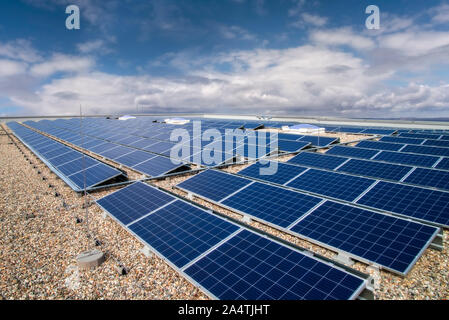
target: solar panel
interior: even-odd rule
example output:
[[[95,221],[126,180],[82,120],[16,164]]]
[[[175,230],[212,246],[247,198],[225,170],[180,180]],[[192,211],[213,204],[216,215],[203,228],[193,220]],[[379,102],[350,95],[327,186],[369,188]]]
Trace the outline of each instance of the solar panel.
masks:
[[[449,158],[443,158],[436,166],[435,168],[440,169],[449,170]]]
[[[310,142],[313,146],[324,147],[336,142],[340,139],[338,138],[327,137],[313,136],[305,136],[301,138],[297,141],[305,141]]]
[[[147,175],[156,177],[164,174],[174,170],[185,165],[184,163],[178,164],[174,164],[170,158],[160,156],[156,156],[151,158],[132,167],[134,169]]]
[[[104,151],[112,149],[116,147],[117,147],[117,145],[109,142],[103,142],[105,143],[92,147],[88,148],[89,151],[99,154]]]
[[[84,174],[85,176],[86,184],[86,188],[95,186],[122,174],[119,170],[108,166],[101,163],[90,167],[80,172],[73,174],[67,177],[80,189],[84,189]]]
[[[370,186],[374,183],[374,180],[361,177],[352,176],[339,173],[323,171],[322,170],[310,169],[286,185],[290,187],[323,195],[343,200],[352,201],[360,195]]]
[[[404,182],[430,187],[446,190],[449,190],[449,171],[445,171],[433,169],[420,168],[416,168],[404,181]]]
[[[369,159],[376,155],[379,151],[376,150],[359,148],[342,146],[334,146],[326,152],[326,155],[338,155],[352,157],[356,158]]]
[[[438,232],[437,228],[365,210],[351,206],[330,201],[326,201],[291,228],[291,230],[314,240],[334,247],[382,266],[392,271],[405,275],[423,251],[427,247]]]
[[[174,200],[174,197],[163,192],[155,188],[141,182],[136,182],[131,185],[110,194],[95,202],[108,212],[124,225],[126,225],[136,220],[158,208],[165,205]]]
[[[449,225],[449,193],[440,191],[404,185],[381,181],[379,181],[376,185],[356,202],[359,204],[395,213],[448,227]]]
[[[361,133],[368,134],[385,135],[390,135],[395,133],[396,131],[397,130],[389,129],[382,129],[370,128],[368,129],[362,130]]]
[[[365,140],[360,142],[356,145],[356,147],[372,149],[380,150],[397,151],[401,149],[404,145],[404,144],[395,143],[391,143],[374,141],[369,141]]]
[[[84,169],[85,168],[86,169],[99,163],[95,160],[89,157],[84,157],[84,161],[82,157],[75,160],[65,163],[64,164],[57,167],[57,169],[65,175],[68,176],[72,174],[76,173]]]
[[[116,162],[123,164],[129,167],[131,167],[150,159],[156,157],[156,155],[146,152],[138,150],[136,150],[132,152],[121,156],[115,159]]]
[[[424,139],[408,138],[396,137],[384,136],[378,141],[385,142],[399,143],[408,144],[414,144],[419,145],[423,143]]]
[[[426,140],[424,143],[424,145],[432,146],[443,147],[449,147],[449,141],[447,140]]]
[[[133,151],[135,151],[135,149],[130,148],[122,146],[118,146],[116,147],[100,153],[103,157],[111,159],[115,159],[122,156],[127,154]]]
[[[81,162],[82,154],[62,144],[40,134],[35,132],[30,129],[17,124],[11,128],[16,136],[20,139],[49,166],[49,168],[53,171],[71,187],[76,191],[80,191],[84,189],[84,174],[82,169],[86,167],[86,188],[90,188],[108,180],[112,179],[123,174],[122,172],[85,155],[85,167]]]
[[[66,153],[57,157],[52,158],[52,164],[57,167],[74,160],[82,158],[82,154],[78,152],[69,152],[71,153]]]
[[[343,163],[348,160],[348,158],[340,157],[333,156],[319,153],[307,152],[302,152],[290,159],[287,163],[294,164],[309,166],[321,168],[328,169],[332,170],[339,166]]]
[[[261,162],[257,162],[250,166],[238,172],[239,175],[255,178],[279,184],[283,184],[289,181],[307,169],[302,167],[290,165],[273,161],[271,161],[267,164],[262,164]]]
[[[213,251],[186,269],[185,273],[219,299],[232,300],[290,300],[307,299],[311,300],[332,299],[352,299],[363,289],[363,280],[331,266],[265,238],[247,230],[243,230]]]
[[[419,166],[428,167],[432,167],[439,158],[434,156],[420,155],[407,153],[397,152],[383,151],[376,155],[372,160],[377,160],[401,164]]]
[[[151,145],[144,148],[143,149],[159,154],[165,155],[168,156],[170,155],[170,151],[171,149],[175,144],[168,142],[164,142],[162,141]]]
[[[214,170],[206,170],[178,184],[177,187],[214,201],[219,201],[251,183],[251,180]]]
[[[255,182],[225,200],[221,201],[222,205],[229,207],[233,209],[265,221],[285,228],[302,216],[319,203],[322,199],[306,195],[293,191],[263,183]]]
[[[178,268],[182,267],[226,238],[239,229],[237,225],[232,224],[205,211],[183,201],[178,200],[158,210],[144,218],[130,225],[129,228],[141,239],[159,252]]]
[[[280,151],[291,152],[297,152],[303,149],[309,145],[310,145],[310,142],[300,141],[295,141],[281,140],[277,140],[278,148]]]
[[[400,152],[407,152],[421,154],[435,155],[442,156],[449,156],[449,148],[440,147],[420,146],[412,145],[408,145]]]
[[[430,139],[438,139],[440,135],[430,134],[426,134],[408,133],[402,133],[398,136],[403,137],[415,138]]]
[[[359,175],[382,179],[387,179],[392,180],[399,181],[413,168],[407,166],[371,161],[355,159],[352,159],[336,170],[339,171]]]

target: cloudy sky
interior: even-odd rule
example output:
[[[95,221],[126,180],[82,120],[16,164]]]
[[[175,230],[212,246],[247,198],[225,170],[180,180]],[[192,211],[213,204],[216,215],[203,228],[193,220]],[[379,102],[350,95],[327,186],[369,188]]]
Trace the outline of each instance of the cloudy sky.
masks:
[[[77,114],[82,104],[84,112],[93,114],[138,112],[200,112],[361,117],[449,117],[449,1],[361,0],[318,1],[314,0],[107,0],[7,0],[0,3],[0,116],[43,114]],[[65,25],[67,5],[79,5],[81,21],[80,30],[68,30]],[[367,30],[365,8],[372,3],[380,8],[380,30]]]

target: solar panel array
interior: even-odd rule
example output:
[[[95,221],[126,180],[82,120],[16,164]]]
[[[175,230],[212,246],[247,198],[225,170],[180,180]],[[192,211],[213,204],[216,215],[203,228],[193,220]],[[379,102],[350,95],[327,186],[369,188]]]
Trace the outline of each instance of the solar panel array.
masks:
[[[148,185],[137,182],[96,201],[100,206],[161,257],[176,269],[214,298],[231,300],[242,299],[260,300],[275,299],[295,300],[300,299],[355,299],[366,286],[366,281],[345,271],[279,243],[210,213],[205,210]]]
[[[89,189],[104,182],[123,175],[122,172],[99,161],[88,156],[83,156],[83,154],[66,146],[61,143],[40,134],[15,122],[11,122],[7,125],[21,141],[26,145],[54,172],[74,190],[78,192],[84,190],[84,188]]]
[[[421,224],[359,208],[344,204],[338,204],[320,197],[308,195],[281,187],[260,182],[249,183],[244,187],[237,190],[212,199],[208,195],[220,191],[219,181],[240,181],[240,177],[228,173],[216,171],[213,178],[217,183],[210,184],[211,176],[207,170],[177,185],[181,189],[230,209],[241,214],[250,216],[263,222],[338,251],[346,252],[362,261],[370,261],[387,269],[400,274],[406,274],[416,260],[436,235],[439,229]],[[247,168],[240,172],[248,177],[272,182],[273,178],[262,174],[257,170]],[[344,228],[335,223],[339,218],[346,223]],[[355,236],[346,241],[347,233],[356,231]],[[289,167],[295,172],[291,175],[297,174],[298,166],[284,165]],[[261,169],[261,164],[254,164],[254,168]],[[194,189],[188,181],[195,180]],[[358,216],[351,223],[346,220]],[[298,179],[304,175],[300,174]]]
[[[121,157],[137,149],[148,152],[146,164],[138,167],[146,169],[142,171],[138,170],[136,162],[132,168],[150,176],[161,175],[179,169],[186,163],[192,163],[207,166],[214,166],[237,158],[257,159],[278,151],[285,152],[297,152],[312,144],[307,141],[299,141],[303,138],[308,140],[308,136],[295,136],[295,140],[285,140],[280,137],[293,135],[283,135],[270,139],[270,132],[265,132],[246,130],[241,130],[242,124],[238,125],[231,122],[203,121],[203,129],[213,129],[218,136],[213,139],[220,139],[223,143],[204,141],[200,138],[195,140],[195,124],[175,125],[177,126],[162,123],[154,123],[151,118],[134,119],[132,126],[114,121],[98,118],[83,119],[83,133],[86,137],[85,145],[81,135],[79,119],[63,120],[59,119],[54,121],[42,120],[38,122],[28,121],[25,124],[86,149],[92,152],[119,163],[129,166],[125,163],[121,163]],[[176,142],[170,140],[174,129],[181,129],[190,135],[190,140],[181,142],[190,150],[190,154],[172,153],[173,149],[177,146]],[[171,165],[167,162],[164,171],[149,169],[149,165],[157,167],[163,161],[164,157],[176,159]],[[319,143],[329,144],[338,141],[338,138],[322,138]],[[261,139],[261,135],[265,136],[263,147],[257,141],[253,147],[250,137],[254,136],[256,140]],[[209,161],[205,160],[202,151],[211,150],[214,154]],[[229,145],[224,143],[227,138],[235,141]],[[178,148],[184,152],[186,148]],[[192,146],[199,140],[196,147]],[[230,129],[236,129],[231,132],[227,132]],[[178,138],[175,133],[173,138]]]

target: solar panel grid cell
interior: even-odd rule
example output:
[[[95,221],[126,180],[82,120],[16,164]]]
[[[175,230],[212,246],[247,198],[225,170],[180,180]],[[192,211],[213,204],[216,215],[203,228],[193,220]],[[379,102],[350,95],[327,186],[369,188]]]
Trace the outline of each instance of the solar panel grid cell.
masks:
[[[219,299],[234,300],[287,300],[308,299],[312,300],[325,299],[351,299],[354,293],[358,291],[363,282],[358,278],[271,241],[247,230],[244,230],[185,270],[187,274]]]
[[[349,159],[344,157],[339,157],[328,155],[318,153],[306,152],[302,152],[297,155],[286,162],[292,164],[304,165],[332,170],[339,166],[343,163]]]
[[[221,204],[263,220],[268,222],[285,228],[302,216],[319,203],[321,199],[278,187],[256,182],[221,202]]]
[[[402,274],[407,272],[421,252],[428,244],[437,231],[437,228],[384,215],[335,202],[327,201],[320,206],[290,229],[305,236],[376,263]]]
[[[413,168],[407,166],[384,163],[364,160],[355,159],[351,159],[336,171],[377,178],[399,181]]]
[[[361,177],[351,176],[343,174],[313,169],[310,169],[286,185],[290,187],[327,196],[348,201],[353,201],[360,195],[370,186],[374,183],[374,180]]]
[[[239,227],[180,200],[176,201],[160,209],[146,217],[130,225],[129,228],[142,239],[149,244],[175,265],[180,268],[182,267],[239,229]]]
[[[197,194],[203,197],[208,198],[214,201],[218,201],[246,186],[252,182],[251,180],[231,175],[214,170],[206,170],[178,184],[178,187]]]
[[[365,159],[369,159],[376,155],[379,151],[370,149],[366,149],[353,147],[339,146],[334,146],[327,151],[326,154],[334,155],[338,155],[352,157]]]
[[[366,205],[370,207],[376,208],[422,220],[435,223],[444,226],[449,226],[449,193],[440,191],[404,185],[381,181],[373,187],[373,188],[357,201],[358,204]]]
[[[398,151],[405,146],[404,145],[404,144],[395,143],[391,143],[374,141],[369,141],[365,140],[360,142],[355,147],[381,150]]]

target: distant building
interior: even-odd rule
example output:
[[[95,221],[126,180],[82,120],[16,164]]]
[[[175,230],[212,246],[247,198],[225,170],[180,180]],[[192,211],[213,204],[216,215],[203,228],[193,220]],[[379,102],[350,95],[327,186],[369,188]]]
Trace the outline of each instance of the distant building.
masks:
[[[164,119],[165,123],[172,124],[185,124],[190,122],[190,120],[182,118],[171,118],[167,119]]]
[[[120,117],[119,116],[118,120],[124,120],[135,119],[136,117],[129,115],[124,115]]]

